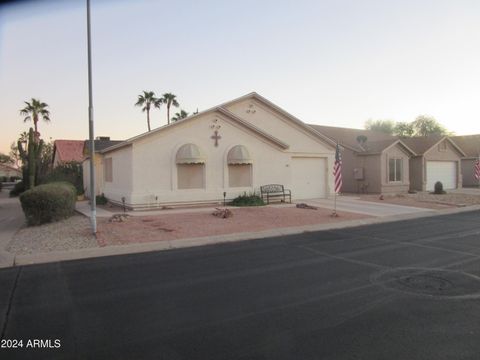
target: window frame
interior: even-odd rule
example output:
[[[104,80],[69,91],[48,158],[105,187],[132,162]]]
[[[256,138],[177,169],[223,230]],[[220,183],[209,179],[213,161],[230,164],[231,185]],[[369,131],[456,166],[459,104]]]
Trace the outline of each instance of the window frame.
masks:
[[[403,158],[395,157],[393,157],[388,159],[388,182],[391,183],[402,183],[403,181]],[[392,170],[391,162],[393,162],[393,181],[391,178],[391,168]]]
[[[104,181],[109,183],[113,182],[113,158],[111,157],[104,159]]]

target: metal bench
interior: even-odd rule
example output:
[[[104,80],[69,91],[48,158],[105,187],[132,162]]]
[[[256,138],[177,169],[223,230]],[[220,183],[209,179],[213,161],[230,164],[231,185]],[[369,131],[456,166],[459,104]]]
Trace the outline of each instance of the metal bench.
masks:
[[[288,202],[291,203],[291,192],[289,189],[285,189],[283,185],[277,184],[270,184],[266,185],[260,186],[260,191],[262,200],[266,201],[268,205],[271,199],[276,199],[280,198],[281,203],[282,202],[286,202],[286,201],[288,197]]]

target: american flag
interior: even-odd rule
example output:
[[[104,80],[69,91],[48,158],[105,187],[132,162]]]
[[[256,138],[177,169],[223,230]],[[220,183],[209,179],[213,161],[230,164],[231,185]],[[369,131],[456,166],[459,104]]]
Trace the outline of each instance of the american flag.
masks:
[[[479,180],[480,178],[480,160],[478,160],[475,162],[474,171],[474,175],[476,180]]]
[[[334,171],[334,187],[335,193],[339,193],[341,191],[342,185],[342,163],[340,149],[339,145],[337,143],[335,156]]]

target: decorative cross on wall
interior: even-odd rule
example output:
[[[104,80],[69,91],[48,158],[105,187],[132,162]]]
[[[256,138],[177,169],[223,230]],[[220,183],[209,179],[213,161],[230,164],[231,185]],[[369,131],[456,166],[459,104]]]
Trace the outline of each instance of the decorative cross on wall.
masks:
[[[215,134],[211,136],[211,140],[212,139],[215,141],[214,146],[217,147],[218,147],[218,140],[222,138],[220,137],[222,136],[218,135],[218,130],[215,130],[214,133]]]
[[[211,136],[211,140],[212,138],[215,142],[213,146],[218,147],[218,140],[222,138],[221,137],[218,133],[218,131],[221,127],[222,126],[218,123],[218,119],[215,119],[212,121],[212,125],[211,123],[210,128],[214,130],[214,135]]]

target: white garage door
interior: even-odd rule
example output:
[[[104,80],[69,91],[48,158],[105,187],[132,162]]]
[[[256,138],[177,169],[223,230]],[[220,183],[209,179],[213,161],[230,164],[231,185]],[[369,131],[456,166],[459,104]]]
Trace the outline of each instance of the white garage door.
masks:
[[[291,168],[292,172],[292,197],[295,199],[324,198],[326,194],[326,158],[292,158]]]
[[[444,189],[452,189],[456,188],[457,180],[457,163],[453,161],[427,161],[426,165],[426,172],[427,180],[426,191],[434,191],[434,184],[438,181],[442,182]]]

